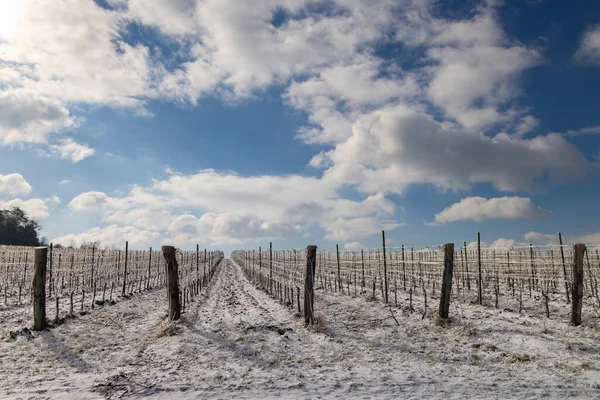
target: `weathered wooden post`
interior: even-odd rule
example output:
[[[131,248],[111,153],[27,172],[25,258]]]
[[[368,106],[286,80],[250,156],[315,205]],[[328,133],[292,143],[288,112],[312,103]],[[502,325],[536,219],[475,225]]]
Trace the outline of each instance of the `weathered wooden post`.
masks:
[[[313,245],[309,245],[307,248],[307,259],[305,280],[304,303],[304,307],[305,325],[311,325],[314,323],[314,277],[316,270],[316,256],[317,246]]]
[[[149,248],[149,253],[148,270],[147,289],[148,290],[150,289],[151,285],[151,272],[152,254],[152,247]]]
[[[269,242],[269,294],[273,295],[272,286],[273,281],[272,276],[272,272],[273,274],[272,267],[272,242]]]
[[[478,280],[478,304],[482,306],[483,300],[483,295],[482,288],[483,284],[482,279],[482,270],[481,253],[481,249],[480,232],[477,232],[477,243],[478,265],[478,277],[477,282]]]
[[[336,245],[336,252],[337,272],[337,283],[336,288],[343,292],[343,288],[341,274],[340,260],[339,253],[339,247],[337,243]]]
[[[576,326],[581,325],[583,295],[584,287],[583,288],[584,278],[583,259],[586,248],[585,244],[575,244],[574,247],[573,276],[571,297],[572,303],[572,311],[571,322]]]
[[[567,275],[565,259],[563,245],[562,236],[561,232],[558,232],[559,243],[560,247],[561,257],[563,269],[565,284],[565,290],[567,301],[568,304],[570,302],[569,291],[568,277]]]
[[[48,297],[52,297],[53,281],[53,243],[50,243],[49,252],[49,280],[49,286],[48,284],[49,293]]]
[[[470,278],[468,268],[468,254],[466,241],[463,242],[464,250],[465,266],[465,270],[467,286],[468,291],[472,290],[471,289],[470,282]]]
[[[199,244],[197,244],[196,249],[196,283],[200,282],[199,281]],[[196,295],[197,293],[199,291],[196,291]]]
[[[175,246],[162,246],[161,249],[166,262],[169,305],[169,321],[177,320],[180,318],[181,308],[179,297],[178,274],[178,266],[176,258]]]
[[[122,297],[126,296],[125,295],[127,282],[127,275],[128,255],[128,241],[126,241],[125,252],[124,275],[123,273]]]
[[[33,329],[35,331],[39,331],[43,330],[47,327],[46,314],[46,278],[48,247],[35,247],[34,260],[35,269],[32,283],[33,301],[34,324]]]
[[[383,229],[382,231],[382,240],[383,258],[384,276],[385,296],[385,302],[387,305],[388,301],[388,280],[387,269],[386,252],[385,237],[385,233]]]
[[[454,243],[447,243],[444,247],[444,267],[443,276],[441,298],[440,296],[439,314],[440,318],[447,319],[449,315],[450,298],[452,285],[452,280],[454,260]]]

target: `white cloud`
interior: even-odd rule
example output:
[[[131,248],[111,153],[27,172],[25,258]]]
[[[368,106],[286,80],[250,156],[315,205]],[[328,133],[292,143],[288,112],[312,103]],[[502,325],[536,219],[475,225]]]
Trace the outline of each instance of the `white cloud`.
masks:
[[[435,215],[435,222],[440,224],[464,220],[472,220],[480,222],[486,219],[500,218],[513,219],[542,217],[548,215],[548,211],[534,204],[529,198],[519,197],[518,196],[510,197],[504,197],[487,199],[482,197],[467,197],[445,209],[441,212]]]
[[[367,236],[384,229],[390,230],[403,225],[392,219],[396,206],[381,193],[370,195],[359,201],[340,198],[335,188],[318,179],[294,175],[286,176],[253,176],[245,177],[230,173],[220,173],[213,170],[204,170],[192,175],[171,175],[165,180],[156,180],[150,187],[134,187],[129,194],[123,197],[110,197],[101,192],[88,192],[80,194],[70,202],[69,207],[77,211],[104,211],[104,221],[135,226],[144,229],[160,231],[164,237],[191,243],[202,238],[213,243],[237,243],[265,238],[291,237],[313,226],[319,226],[327,232],[327,239],[336,240]]]
[[[60,154],[61,158],[68,159],[76,163],[94,154],[96,150],[85,145],[80,144],[69,138],[60,141],[60,143],[56,145],[52,145],[51,148],[58,152]]]
[[[129,225],[148,230],[164,230],[169,226],[174,216],[170,212],[163,210],[154,210],[147,208],[136,208],[128,211],[120,210],[107,214],[103,220],[123,225]],[[98,205],[105,204],[105,202],[100,195],[98,198],[98,202],[90,207],[94,208]],[[93,204],[93,199],[89,202]]]
[[[583,135],[600,135],[600,126],[589,126],[576,130],[569,130],[568,129],[567,134],[572,136]]]
[[[157,232],[142,230],[135,227],[123,227],[115,225],[111,225],[104,227],[96,227],[91,229],[86,232],[75,234],[68,234],[51,239],[54,244],[59,243],[63,245],[69,245],[73,244],[76,246],[88,242],[100,242],[100,245],[109,247],[113,246],[122,247],[124,246],[125,241],[129,241],[130,244],[136,246],[144,245],[155,240],[160,236]]]
[[[488,246],[491,248],[509,248],[514,246],[518,243],[515,240],[511,239],[499,238],[493,242]]]
[[[71,200],[69,204],[69,208],[76,211],[100,211],[108,202],[109,198],[106,194],[102,192],[93,191],[89,192],[82,193]]]
[[[283,239],[289,238],[300,229],[284,222],[267,222],[251,216],[241,216],[228,213],[205,213],[199,218],[189,214],[180,215],[174,219],[167,229],[167,240],[174,243],[193,244],[199,241],[210,245],[229,244],[235,244],[272,238]]]
[[[532,231],[525,233],[524,238],[525,240],[531,242],[538,244],[558,244],[557,234],[546,234]]]
[[[575,55],[575,59],[581,64],[596,65],[600,65],[600,24],[588,28],[584,33],[581,40],[580,45]]]
[[[71,117],[67,108],[58,100],[47,98],[29,90],[0,90],[0,144],[12,144],[24,142],[31,143],[45,143],[49,134],[74,126],[76,121]]]
[[[504,191],[528,190],[534,187],[533,180],[545,175],[561,180],[581,177],[589,166],[578,149],[557,133],[525,139],[499,134],[493,137],[466,133],[453,124],[437,122],[430,116],[403,106],[397,106],[378,110],[363,117],[353,124],[351,137],[330,151],[320,154],[318,164],[331,165],[324,173],[324,181],[340,184],[355,184],[364,192],[390,192],[401,193],[408,185],[418,183],[430,183],[441,189],[465,190],[475,183],[492,183],[496,189]]]
[[[470,20],[445,22],[439,24],[439,32],[432,40],[432,46],[427,52],[428,57],[436,63],[431,69],[431,78],[426,92],[433,103],[443,108],[447,115],[454,118],[466,128],[477,129],[495,123],[512,119],[511,113],[501,111],[502,106],[520,94],[516,79],[522,71],[539,63],[541,58],[537,51],[518,44],[510,43],[496,20],[493,10],[484,10]]]
[[[13,195],[22,194],[27,194],[31,192],[32,188],[22,175],[17,173],[4,175],[0,174],[0,192],[6,192]]]
[[[16,86],[36,92],[40,96],[70,101],[121,106],[140,106],[140,100],[136,98],[145,94],[149,88],[150,70],[148,59],[148,49],[142,45],[132,46],[123,41],[121,36],[123,19],[122,13],[103,9],[92,1],[64,0],[49,1],[33,0],[24,2],[21,21],[17,31],[8,41],[0,42],[0,58],[7,64],[9,69],[17,72],[18,80],[11,82]],[[14,69],[21,66],[35,66],[29,71]]]
[[[355,241],[356,242],[345,243],[344,245],[344,249],[347,250],[357,250],[361,249],[365,247],[362,243]]]
[[[63,179],[65,180],[62,180],[58,183],[61,185],[65,185],[71,182],[71,180],[67,179]]]
[[[585,244],[589,246],[595,246],[600,245],[600,233],[590,233],[592,234],[574,235],[563,235],[563,244],[566,245],[576,243],[581,243]],[[559,244],[557,234],[547,234],[536,232],[529,232],[525,235],[525,239],[530,241],[535,242],[542,244],[547,244],[554,245]]]
[[[146,25],[158,27],[163,33],[177,35],[183,35],[195,33],[198,28],[195,19],[195,10],[196,2],[189,0],[171,0],[167,1],[161,0],[111,0],[114,6],[128,6],[128,16]]]
[[[0,200],[0,208],[6,209],[10,209],[14,207],[17,207],[23,210],[28,216],[28,217],[36,219],[39,218],[43,219],[49,216],[47,201],[48,199],[31,199],[25,200],[18,198],[8,201],[4,201]],[[52,202],[53,199],[49,199]]]
[[[576,236],[568,239],[573,243],[581,243],[585,244],[589,246],[600,246],[600,233],[593,233],[592,234],[588,234]]]

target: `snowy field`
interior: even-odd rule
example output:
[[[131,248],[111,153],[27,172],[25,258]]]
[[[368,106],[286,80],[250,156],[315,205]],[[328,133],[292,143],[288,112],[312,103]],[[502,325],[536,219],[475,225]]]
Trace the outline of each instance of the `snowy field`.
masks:
[[[595,321],[577,327],[570,326],[566,315],[551,319],[481,306],[456,303],[451,306],[452,322],[444,327],[436,321],[437,299],[429,299],[429,315],[423,319],[421,297],[413,299],[414,312],[408,311],[408,295],[399,297],[399,307],[388,308],[380,302],[316,290],[315,308],[321,324],[308,329],[294,311],[254,287],[234,262],[226,259],[218,269],[210,287],[189,306],[179,324],[169,325],[165,323],[167,303],[165,290],[156,290],[94,310],[45,332],[23,332],[22,328],[31,324],[29,308],[4,308],[0,312],[0,398],[59,398],[82,399],[112,398],[195,399],[199,398],[238,399],[267,398],[418,398],[422,399],[481,398],[600,398],[600,328]]]

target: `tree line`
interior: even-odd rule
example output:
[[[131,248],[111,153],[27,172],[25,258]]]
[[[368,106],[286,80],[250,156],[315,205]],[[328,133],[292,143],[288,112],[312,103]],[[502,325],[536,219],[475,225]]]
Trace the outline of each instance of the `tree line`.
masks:
[[[0,210],[0,245],[29,246],[39,246],[45,244],[46,239],[40,236],[41,226],[34,220],[28,217],[25,212],[18,207],[10,209],[4,209]]]

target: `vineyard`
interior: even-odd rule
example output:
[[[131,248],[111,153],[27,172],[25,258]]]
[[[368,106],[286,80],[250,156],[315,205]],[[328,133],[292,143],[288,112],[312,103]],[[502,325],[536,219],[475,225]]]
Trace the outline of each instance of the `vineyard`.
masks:
[[[140,398],[163,399],[196,398],[441,398],[489,398],[490,393],[500,398],[593,398],[600,387],[598,350],[600,323],[600,306],[597,284],[600,268],[597,250],[579,245],[496,247],[480,245],[403,246],[389,247],[382,236],[382,247],[352,251],[317,251],[316,246],[287,250],[273,248],[235,251],[227,260],[221,251],[182,251],[166,245],[159,251],[121,250],[0,247],[0,355],[0,398]],[[35,330],[40,281],[50,325]],[[580,323],[571,323],[581,299]],[[40,271],[46,279],[38,280]]]
[[[130,251],[126,242],[124,250],[107,250],[92,248],[75,249],[71,248],[49,248],[46,258],[45,295],[46,299],[47,315],[54,315],[53,321],[57,323],[75,314],[75,311],[86,312],[99,306],[112,305],[119,299],[127,299],[137,294],[165,286],[167,282],[165,259],[162,252],[150,249],[146,251]],[[1,309],[17,308],[29,303],[33,296],[32,283],[35,271],[33,247],[0,246],[0,294],[3,298]],[[176,257],[178,261],[179,295],[183,308],[207,283],[215,267],[224,256],[220,251],[210,252],[197,250],[185,251],[177,250]]]
[[[571,310],[575,253],[573,245],[506,247],[469,246],[465,243],[460,247],[453,250],[451,302],[471,303],[490,306],[500,309],[533,315],[565,319]],[[381,248],[352,251],[321,251],[317,253],[314,283],[317,290],[364,297],[371,301],[380,300],[389,305],[405,306],[412,312],[416,311],[412,300],[418,296],[422,299],[423,309],[419,310],[424,316],[437,307],[432,301],[440,298],[444,268],[444,246],[414,246],[385,247],[385,242]],[[273,296],[301,311],[304,303],[306,258],[306,249],[278,250],[236,251],[232,256],[242,267],[250,280]],[[590,321],[600,321],[600,296],[598,292],[598,281],[600,277],[600,255],[597,249],[590,249],[584,252],[583,267],[583,315]],[[403,300],[407,293],[408,303]]]

